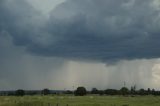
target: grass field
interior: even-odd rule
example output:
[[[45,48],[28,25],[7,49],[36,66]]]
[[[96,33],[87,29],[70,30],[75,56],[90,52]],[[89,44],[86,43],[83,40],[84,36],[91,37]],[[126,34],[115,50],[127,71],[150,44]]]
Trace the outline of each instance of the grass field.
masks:
[[[0,98],[0,106],[160,106],[160,97],[150,96],[141,96],[131,97],[113,96],[86,96],[82,97],[68,96],[26,96],[22,97],[2,96]]]

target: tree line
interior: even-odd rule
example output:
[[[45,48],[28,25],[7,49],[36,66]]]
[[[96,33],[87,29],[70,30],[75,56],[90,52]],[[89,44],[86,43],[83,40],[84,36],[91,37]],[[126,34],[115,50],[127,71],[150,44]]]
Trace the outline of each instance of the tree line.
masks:
[[[131,89],[126,88],[128,87],[123,87],[120,89],[119,90],[115,89],[97,90],[99,89],[95,88],[91,88],[93,89],[90,91],[88,91],[84,88],[86,87],[78,87],[74,92],[70,91],[66,91],[65,93],[70,94],[74,93],[74,95],[83,96],[89,94],[104,95],[121,95],[125,96],[130,95],[132,96],[137,95],[151,95],[160,96],[160,91],[153,89],[148,88],[147,90],[143,89],[143,88],[138,90],[137,91],[135,86],[132,87],[131,88]]]
[[[0,91],[0,95],[11,96],[17,96],[32,95],[45,95],[58,94],[56,95],[63,94],[71,94],[77,96],[84,96],[88,94],[101,95],[121,95],[125,96],[130,95],[132,96],[137,95],[151,95],[160,96],[160,91],[153,89],[148,88],[147,90],[143,89],[136,90],[136,87],[135,86],[131,87],[131,89],[126,88],[128,87],[123,87],[120,89],[119,90],[115,89],[97,90],[99,89],[95,88],[91,88],[93,89],[89,91],[87,91],[85,87],[81,86],[83,87],[77,87],[77,89],[73,91],[69,90],[60,91],[58,92],[59,91],[54,92],[48,89],[47,88],[40,91],[26,91],[22,89],[19,89],[15,91],[1,92]]]

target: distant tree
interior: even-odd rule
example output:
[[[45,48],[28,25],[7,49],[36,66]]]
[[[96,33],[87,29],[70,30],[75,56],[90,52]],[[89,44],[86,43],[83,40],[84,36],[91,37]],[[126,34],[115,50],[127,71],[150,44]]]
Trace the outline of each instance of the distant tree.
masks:
[[[140,89],[139,91],[139,95],[146,95],[146,91],[144,89]]]
[[[148,88],[147,93],[149,96],[151,94],[151,90],[152,89]]]
[[[136,93],[136,86],[131,86],[130,94],[135,95]]]
[[[73,91],[68,90],[64,92],[66,93],[64,94],[73,94]]]
[[[19,89],[15,91],[16,96],[24,96],[25,95],[25,91],[21,89]]]
[[[106,89],[105,92],[105,94],[110,95],[118,95],[118,90],[112,89]]]
[[[151,93],[153,94],[151,95],[156,95],[156,93],[155,89],[152,89]]]
[[[35,91],[31,91],[26,94],[30,95],[35,95],[39,94]]]
[[[41,92],[41,94],[46,95],[50,94],[50,90],[46,88],[47,89],[43,89]]]
[[[99,90],[99,95],[101,96],[105,94],[105,91],[103,90]]]
[[[92,87],[91,94],[98,94],[99,92],[97,88],[93,88]]]
[[[124,87],[123,86],[120,90],[121,94],[123,95],[127,95],[129,92],[128,88]]]
[[[130,94],[134,94],[134,90],[132,86],[131,87]]]
[[[83,96],[87,94],[87,92],[85,87],[78,87],[75,92],[75,95],[78,96]]]

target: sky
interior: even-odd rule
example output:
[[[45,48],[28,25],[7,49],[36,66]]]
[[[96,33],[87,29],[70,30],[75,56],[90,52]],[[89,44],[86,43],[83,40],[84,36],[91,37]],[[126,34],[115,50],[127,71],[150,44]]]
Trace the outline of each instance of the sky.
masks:
[[[160,47],[159,49],[160,41],[160,0],[91,0],[15,0],[0,0],[0,90],[13,90],[20,89],[31,90],[29,89],[40,90],[46,88],[55,90],[59,89],[61,90],[68,89],[72,90],[79,86],[84,86],[89,90],[95,87],[98,89],[105,89],[109,88],[120,89],[126,81],[127,88],[136,85],[137,89],[144,88],[151,88],[160,89]]]

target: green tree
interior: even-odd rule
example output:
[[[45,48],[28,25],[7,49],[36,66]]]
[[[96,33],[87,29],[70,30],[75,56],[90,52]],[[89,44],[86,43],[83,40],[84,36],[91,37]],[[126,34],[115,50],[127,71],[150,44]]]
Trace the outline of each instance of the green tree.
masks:
[[[46,95],[48,95],[50,92],[50,90],[46,88],[47,89],[43,89],[41,93],[41,94]]]
[[[123,86],[120,90],[121,94],[123,95],[127,95],[129,92],[128,88],[124,87]]]
[[[118,91],[114,89],[106,89],[105,92],[105,94],[110,95],[118,95]]]
[[[147,92],[143,89],[140,89],[139,91],[139,95],[145,95],[146,93]]]
[[[98,94],[99,92],[97,88],[92,88],[92,89],[91,93],[94,94]]]
[[[136,94],[136,86],[131,86],[131,88],[130,92],[132,95]]]
[[[152,93],[150,88],[148,88],[147,93],[149,95]]]
[[[78,87],[75,92],[75,95],[78,96],[83,96],[87,94],[87,92],[85,87]]]

